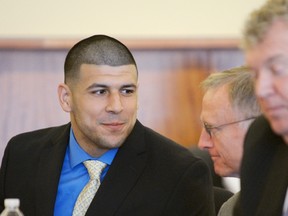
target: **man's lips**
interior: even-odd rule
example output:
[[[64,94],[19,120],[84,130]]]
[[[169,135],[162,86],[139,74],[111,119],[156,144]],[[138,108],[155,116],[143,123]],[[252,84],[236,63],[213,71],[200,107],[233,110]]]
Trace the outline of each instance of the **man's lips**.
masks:
[[[209,153],[211,158],[213,161],[218,158],[219,158],[219,155],[215,153],[211,154],[213,153]]]
[[[213,156],[210,156],[212,160],[216,159],[220,156],[216,155],[211,155]]]
[[[264,105],[264,109],[266,113],[271,114],[277,114],[277,112],[281,111],[283,108],[283,106],[269,106],[271,107],[267,106],[265,107]]]
[[[119,125],[123,125],[125,123],[117,122],[113,122],[109,123],[103,123],[101,124],[108,125],[114,125],[112,126],[116,125],[115,126]]]
[[[122,122],[110,122],[108,123],[102,123],[103,126],[104,124],[104,126],[114,130],[119,129],[121,129],[124,125],[124,123]]]

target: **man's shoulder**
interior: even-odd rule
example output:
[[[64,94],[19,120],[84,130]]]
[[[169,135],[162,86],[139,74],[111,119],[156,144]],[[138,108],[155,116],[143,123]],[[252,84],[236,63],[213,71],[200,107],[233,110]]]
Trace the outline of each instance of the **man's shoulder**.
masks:
[[[263,115],[259,116],[259,117],[255,119],[255,121],[251,124],[250,129],[256,129],[262,131],[272,131],[271,127],[270,126],[269,122],[265,116]]]
[[[220,210],[219,211],[218,216],[226,216],[226,215],[228,216],[233,215],[234,206],[235,206],[239,198],[240,194],[240,192],[239,192],[235,194],[231,197],[224,203],[223,204]]]
[[[152,147],[158,148],[163,151],[166,152],[166,151],[172,154],[175,153],[175,154],[180,153],[188,154],[189,156],[194,155],[183,145],[172,139],[153,130],[153,129],[145,127],[145,131],[146,135],[145,137],[147,141],[148,144],[151,144]]]
[[[208,167],[203,160],[200,159],[194,156],[192,152],[187,148],[183,145],[157,132],[151,129],[146,127],[145,132],[146,136],[145,137],[146,141],[147,149],[150,153],[156,155],[156,159],[155,160],[163,161],[167,164],[171,163],[171,166],[175,165],[175,167],[187,167],[193,164],[197,164],[202,167]]]
[[[15,146],[17,143],[21,143],[21,145],[24,143],[31,143],[29,144],[38,143],[42,141],[44,141],[43,142],[48,140],[51,138],[59,137],[60,136],[64,133],[66,135],[69,130],[70,126],[70,122],[69,124],[67,124],[59,126],[51,127],[39,129],[32,131],[21,133],[11,138],[8,144],[12,144],[12,142]]]
[[[281,143],[283,142],[281,136],[277,135],[272,129],[270,125],[268,120],[263,116],[260,116],[252,123],[248,130],[247,134],[245,138],[245,145],[244,145],[246,149],[255,148],[258,146],[262,148],[268,147],[272,145],[272,146],[276,143]]]

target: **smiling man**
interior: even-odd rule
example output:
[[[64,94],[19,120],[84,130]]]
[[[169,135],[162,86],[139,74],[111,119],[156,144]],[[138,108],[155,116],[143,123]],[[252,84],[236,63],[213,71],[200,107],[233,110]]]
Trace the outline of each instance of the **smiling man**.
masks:
[[[242,158],[244,139],[248,128],[255,118],[260,115],[260,108],[255,95],[254,92],[253,80],[251,71],[246,67],[243,66],[216,73],[213,73],[202,82],[202,85],[204,92],[202,103],[201,120],[203,123],[203,128],[198,143],[198,147],[209,152],[210,155],[213,162],[215,173],[223,177],[240,177],[240,167]],[[237,193],[225,203],[220,210],[218,215],[227,216],[232,215],[234,206],[237,199],[238,199],[239,193]]]
[[[126,46],[116,39],[103,35],[95,35],[81,41],[74,45],[67,55],[65,63],[65,82],[60,84],[58,88],[59,99],[62,109],[70,114],[71,122],[65,125],[30,132],[13,137],[6,147],[0,172],[0,210],[3,209],[4,199],[10,197],[20,198],[23,214],[31,216],[83,216],[149,216],[207,216],[214,215],[214,208],[212,184],[208,168],[202,160],[196,158],[185,148],[142,125],[137,119],[138,99],[138,73],[135,61],[131,53]]]

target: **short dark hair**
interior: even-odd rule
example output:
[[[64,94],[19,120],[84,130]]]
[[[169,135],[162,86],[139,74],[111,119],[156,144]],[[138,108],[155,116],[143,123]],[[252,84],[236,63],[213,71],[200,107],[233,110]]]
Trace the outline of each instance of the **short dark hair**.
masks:
[[[135,65],[137,71],[137,66],[134,58],[132,54],[128,48],[122,43],[114,38],[104,35],[95,35],[80,41],[73,46],[68,53],[66,57],[64,66],[65,78],[65,83],[69,82],[77,78],[81,64],[85,64],[106,65],[113,66],[117,66],[128,65],[130,64]]]

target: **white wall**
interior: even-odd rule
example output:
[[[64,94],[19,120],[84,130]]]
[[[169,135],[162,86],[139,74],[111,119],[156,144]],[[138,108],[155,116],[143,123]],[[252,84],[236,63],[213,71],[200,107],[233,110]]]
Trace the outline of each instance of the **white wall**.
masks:
[[[39,0],[0,0],[0,38],[55,38],[80,37],[100,33],[108,34],[115,37],[136,38],[227,38],[239,37],[243,23],[247,16],[251,11],[265,2],[265,0],[155,0],[89,0],[51,0],[47,1]]]

